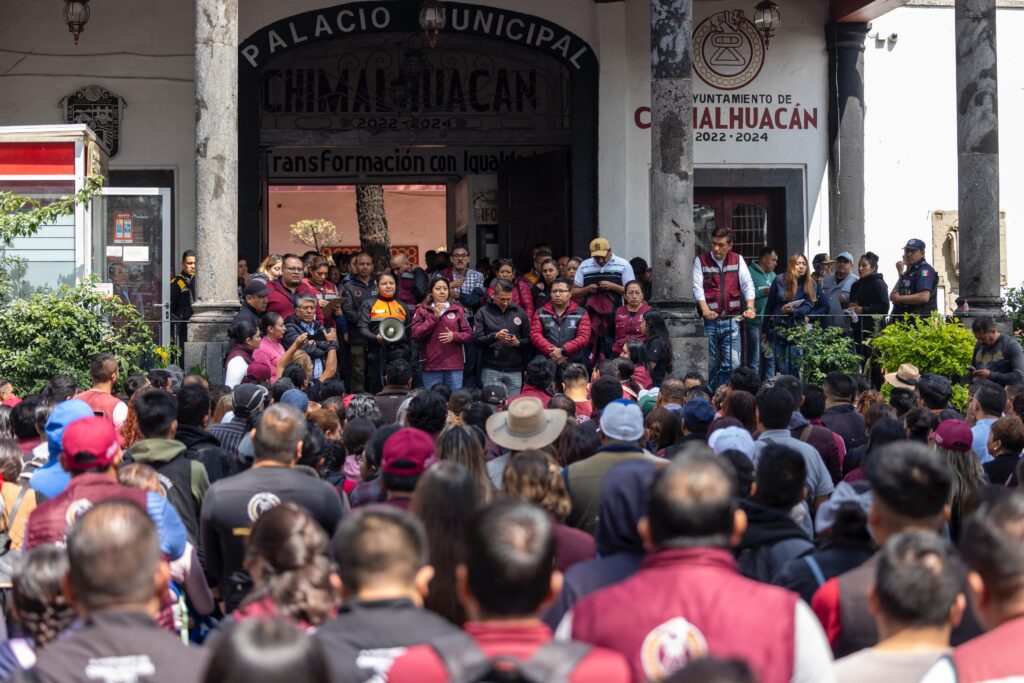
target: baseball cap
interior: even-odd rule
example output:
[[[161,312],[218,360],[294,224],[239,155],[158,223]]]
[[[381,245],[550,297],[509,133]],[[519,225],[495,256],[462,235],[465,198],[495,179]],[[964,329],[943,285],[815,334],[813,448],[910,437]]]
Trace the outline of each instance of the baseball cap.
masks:
[[[927,373],[921,375],[917,383],[918,392],[923,395],[927,394],[931,398],[948,401],[952,395],[952,387],[949,379],[940,375]]]
[[[921,240],[916,238],[912,238],[905,244],[904,250],[924,250],[926,247],[925,242]]]
[[[741,427],[730,426],[714,431],[708,438],[708,444],[717,455],[729,450],[736,450],[741,452],[749,458],[753,458],[755,447],[754,441],[750,433],[745,429]]]
[[[598,237],[590,242],[590,252],[592,256],[606,256],[610,250],[610,244],[607,239]]]
[[[270,380],[271,376],[271,366],[265,361],[261,360],[250,363],[247,368],[243,381],[248,383],[253,382],[265,382]]]
[[[112,463],[119,450],[119,445],[116,430],[112,422],[104,417],[94,416],[76,420],[65,430],[62,443],[66,469],[74,471],[106,468]]]
[[[257,384],[240,384],[234,388],[232,392],[233,404],[233,409],[236,416],[243,417],[249,415],[260,407],[266,399],[269,393],[265,387]]]
[[[644,419],[641,409],[636,403],[623,399],[618,399],[607,405],[602,412],[600,422],[600,431],[608,438],[615,441],[636,442],[642,438],[644,429]]]
[[[830,264],[834,262],[831,258],[827,253],[819,253],[814,256],[812,261],[812,265],[825,264]]]
[[[280,403],[292,406],[297,409],[300,413],[305,414],[308,408],[309,402],[309,398],[304,392],[297,389],[289,389],[281,396]]]
[[[264,297],[269,295],[269,291],[265,284],[266,283],[259,279],[252,279],[245,287],[243,291],[243,296],[251,296]]]
[[[55,407],[45,425],[45,430],[47,437],[49,454],[51,461],[55,462],[62,449],[62,439],[67,428],[75,421],[95,416],[91,407],[80,399],[71,399],[62,402]]]
[[[685,425],[691,432],[702,433],[706,433],[708,427],[715,417],[715,410],[711,403],[700,399],[688,401],[683,407],[682,412],[682,418]]]
[[[941,422],[929,439],[936,444],[949,450],[961,453],[965,453],[972,448],[973,440],[973,433],[965,421],[953,419],[948,419]]]
[[[435,448],[433,439],[426,432],[413,428],[407,427],[399,430],[386,439],[383,450],[381,468],[382,474],[419,477],[435,462]]]
[[[847,251],[843,251],[837,255],[836,259],[843,259],[851,263],[855,262],[854,261],[854,257],[851,253]]]
[[[480,399],[482,403],[503,407],[505,406],[507,398],[507,391],[503,385],[487,385],[482,388]]]

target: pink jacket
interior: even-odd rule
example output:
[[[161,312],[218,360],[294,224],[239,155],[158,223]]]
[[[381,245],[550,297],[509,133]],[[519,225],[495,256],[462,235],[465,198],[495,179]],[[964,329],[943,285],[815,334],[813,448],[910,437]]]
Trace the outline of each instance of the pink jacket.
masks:
[[[462,370],[465,365],[463,346],[472,342],[473,333],[467,322],[464,309],[457,304],[453,304],[438,318],[431,307],[424,303],[415,308],[410,334],[421,344],[421,355],[423,363],[423,370],[430,372],[439,371]],[[448,343],[440,342],[439,335],[446,330],[454,333],[454,339]]]

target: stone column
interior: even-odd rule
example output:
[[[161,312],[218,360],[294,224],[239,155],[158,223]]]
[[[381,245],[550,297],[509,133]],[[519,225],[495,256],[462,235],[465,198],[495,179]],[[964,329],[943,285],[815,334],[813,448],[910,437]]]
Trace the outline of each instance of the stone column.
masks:
[[[955,15],[957,112],[957,136],[960,285],[959,311],[964,300],[968,301],[971,316],[1002,315],[999,256],[999,174],[996,29],[996,0],[955,0]]]
[[[864,43],[869,27],[866,23],[833,24],[826,25],[826,35],[829,58],[829,168],[830,252],[834,255],[843,251],[850,251],[856,259],[865,252],[864,181]]]
[[[224,353],[228,345],[227,327],[239,306],[237,294],[237,207],[238,197],[237,162],[238,0],[195,0],[196,19],[195,38],[196,157],[196,202],[197,302],[190,322],[185,354],[186,370],[198,362],[206,369],[212,381],[222,382]]]
[[[653,303],[666,313],[674,351],[674,372],[680,373],[695,369],[707,377],[707,346],[700,317],[697,313],[691,287],[692,266],[696,255],[693,215],[692,48],[692,0],[651,0],[651,120],[650,223],[653,278]]]

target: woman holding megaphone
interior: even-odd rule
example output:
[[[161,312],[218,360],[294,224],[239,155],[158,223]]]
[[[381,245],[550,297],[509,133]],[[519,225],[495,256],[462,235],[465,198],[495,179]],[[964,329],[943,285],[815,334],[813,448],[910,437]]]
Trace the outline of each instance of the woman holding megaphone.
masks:
[[[449,301],[450,291],[450,280],[439,274],[432,279],[426,301],[417,307],[414,314],[411,331],[414,339],[420,343],[424,387],[429,388],[436,384],[444,384],[454,390],[461,389],[463,381],[464,355],[464,345],[472,341],[473,333],[467,321],[464,309],[456,303]]]
[[[361,307],[358,322],[358,331],[366,341],[368,390],[372,393],[378,393],[383,386],[383,373],[389,360],[400,359],[410,360],[408,327],[411,321],[410,311],[396,299],[397,284],[393,275],[386,272],[377,277],[378,294],[376,298],[365,301]]]

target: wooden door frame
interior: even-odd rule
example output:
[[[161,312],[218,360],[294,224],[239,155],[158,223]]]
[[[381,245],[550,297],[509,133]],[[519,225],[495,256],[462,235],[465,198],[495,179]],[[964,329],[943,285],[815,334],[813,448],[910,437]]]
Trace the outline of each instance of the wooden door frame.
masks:
[[[716,168],[697,167],[694,172],[694,180],[695,192],[704,189],[758,190],[768,188],[779,188],[784,198],[784,243],[772,245],[780,255],[794,253],[801,253],[805,250],[807,241],[806,182],[804,168]]]

